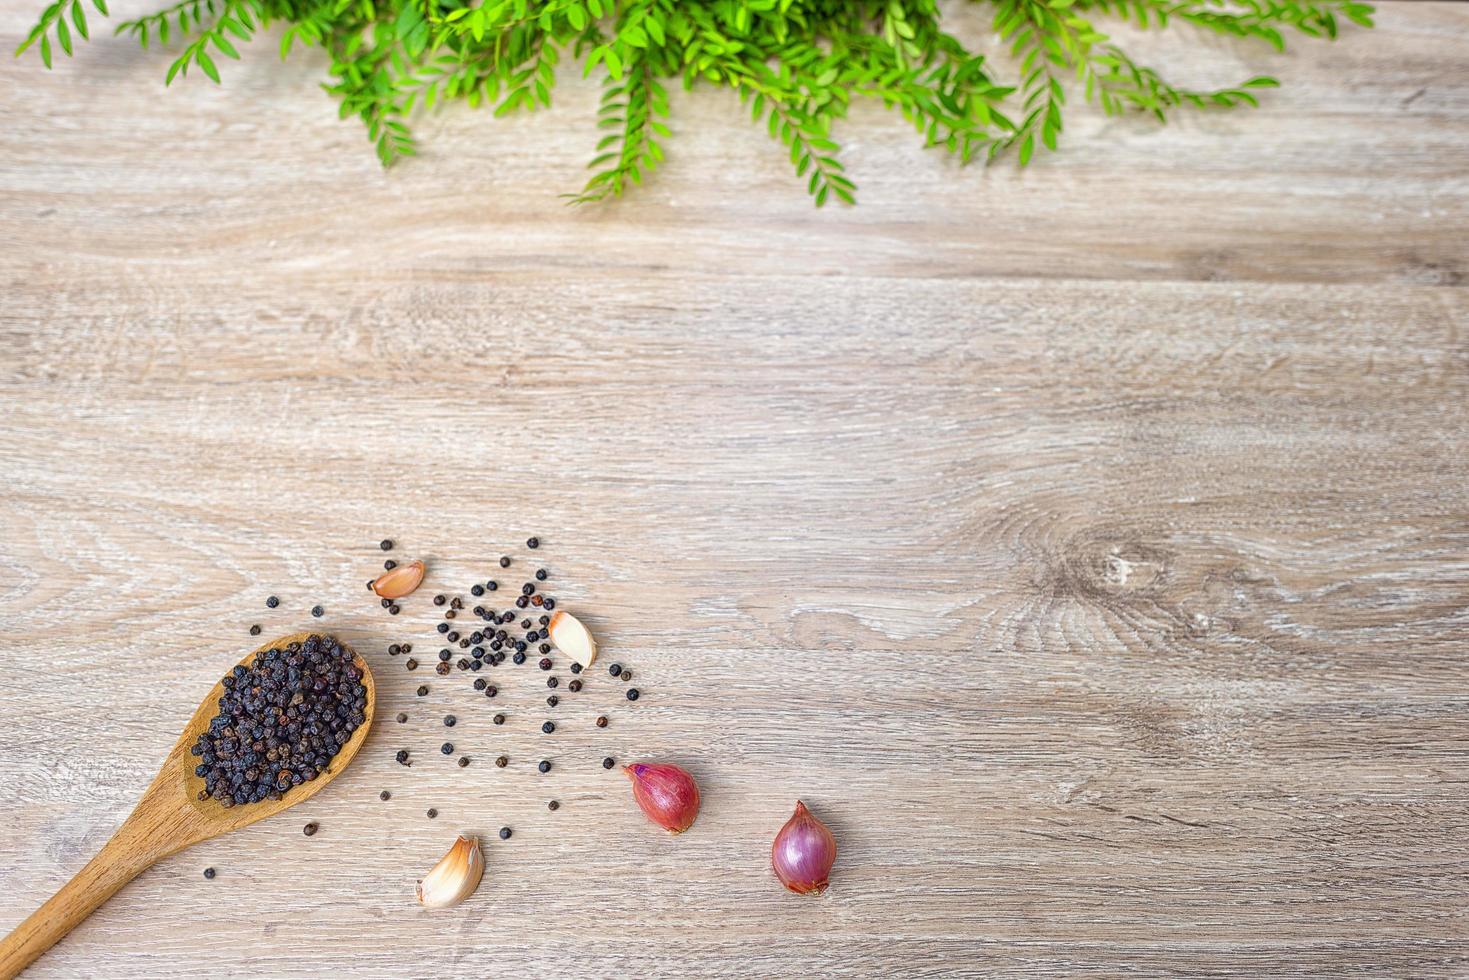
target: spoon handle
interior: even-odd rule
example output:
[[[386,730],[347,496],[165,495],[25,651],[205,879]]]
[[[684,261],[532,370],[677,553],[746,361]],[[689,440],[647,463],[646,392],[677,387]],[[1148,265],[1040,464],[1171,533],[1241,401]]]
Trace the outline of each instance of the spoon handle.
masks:
[[[79,924],[123,886],[162,857],[178,848],[160,844],[160,828],[143,815],[141,806],[123,824],[97,855],[55,894],[0,942],[0,980],[11,980]]]

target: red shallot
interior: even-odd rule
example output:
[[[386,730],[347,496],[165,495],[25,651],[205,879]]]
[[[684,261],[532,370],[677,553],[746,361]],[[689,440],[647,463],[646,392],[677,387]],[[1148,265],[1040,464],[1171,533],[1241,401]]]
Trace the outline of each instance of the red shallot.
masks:
[[[781,882],[791,891],[800,894],[819,894],[827,888],[829,875],[837,855],[836,843],[829,829],[798,800],[794,814],[781,829],[774,839],[771,856],[772,869]]]
[[[652,763],[636,763],[622,767],[632,782],[634,799],[650,820],[674,834],[687,830],[696,820],[700,804],[698,788],[692,776],[685,770],[672,764]]]

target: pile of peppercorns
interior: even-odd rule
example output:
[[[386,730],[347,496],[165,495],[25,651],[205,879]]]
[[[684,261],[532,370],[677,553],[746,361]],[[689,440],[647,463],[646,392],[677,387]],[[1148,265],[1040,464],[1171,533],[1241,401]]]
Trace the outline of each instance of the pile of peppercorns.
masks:
[[[313,634],[304,640],[260,652],[249,666],[237,665],[221,682],[225,690],[218,712],[190,750],[200,760],[194,772],[206,782],[199,799],[213,798],[225,807],[279,799],[292,787],[317,778],[365,720],[367,691],[352,653],[331,636]]]

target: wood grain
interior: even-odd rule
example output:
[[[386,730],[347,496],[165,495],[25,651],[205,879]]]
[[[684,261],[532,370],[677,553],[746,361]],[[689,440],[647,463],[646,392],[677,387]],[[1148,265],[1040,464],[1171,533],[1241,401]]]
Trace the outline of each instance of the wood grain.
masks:
[[[1202,116],[1162,128],[1073,112],[1064,152],[1027,169],[956,170],[881,112],[859,112],[842,131],[862,204],[812,211],[778,150],[714,92],[678,97],[669,166],[635,196],[602,209],[567,210],[554,197],[580,180],[594,89],[568,80],[553,111],[519,121],[454,110],[424,122],[425,157],[384,175],[354,122],[335,125],[309,56],[277,66],[266,42],[215,87],[160,87],[161,61],[100,37],[52,73],[0,58],[0,473],[0,780],[0,930],[9,930],[85,863],[131,808],[198,698],[262,625],[268,635],[321,624],[348,639],[377,673],[379,720],[353,767],[291,815],[229,836],[158,863],[36,964],[35,977],[350,976],[1463,976],[1469,973],[1469,374],[1465,152],[1469,139],[1469,5],[1384,2],[1380,29],[1275,57],[1248,47],[1147,36],[1137,50],[1201,83],[1273,70],[1287,81],[1256,113]],[[433,662],[434,595],[494,577],[513,588],[534,565],[644,693],[634,705],[603,670],[552,709],[539,670],[502,666],[494,701],[470,690],[470,674],[407,673],[386,645],[407,640]],[[673,840],[645,823],[601,757],[675,760],[698,774],[706,805],[695,830]],[[768,872],[768,843],[800,796],[842,845],[831,891],[818,902],[787,896]],[[422,913],[411,888],[461,829],[488,839],[486,883],[460,910]],[[431,565],[426,587],[389,618],[361,585],[382,567],[381,537]],[[28,3],[0,0],[0,41],[14,45],[34,14]],[[448,737],[474,762],[463,770],[434,749]]]

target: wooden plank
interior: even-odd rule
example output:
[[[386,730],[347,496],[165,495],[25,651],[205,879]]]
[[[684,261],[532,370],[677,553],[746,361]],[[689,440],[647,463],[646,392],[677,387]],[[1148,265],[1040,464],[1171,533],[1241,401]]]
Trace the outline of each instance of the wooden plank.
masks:
[[[0,599],[1,930],[10,930],[92,855],[137,797],[207,686],[253,642],[246,629],[334,628],[374,664],[380,718],[361,756],[336,784],[299,809],[161,862],[35,965],[36,977],[560,975],[1462,976],[1468,969],[1469,478],[1463,150],[1469,132],[1468,23],[1463,5],[1386,3],[1382,30],[1275,59],[1221,45],[1187,68],[1228,77],[1277,67],[1288,83],[1260,112],[1154,128],[1076,118],[1068,151],[1030,170],[956,171],[879,113],[853,119],[847,139],[865,192],[859,208],[812,211],[778,153],[713,93],[683,98],[670,166],[641,193],[603,210],[566,210],[551,195],[576,183],[592,90],[572,83],[551,115],[497,123],[457,110],[427,122],[428,156],[383,176],[354,124],[330,125],[310,59],[247,58],[219,90],[193,84],[158,94],[158,60],[100,40],[48,77],[27,62],[0,62],[0,157]],[[402,639],[433,662],[433,592],[524,578],[533,532],[554,593],[586,618],[645,695],[634,706],[600,668],[552,710],[538,670],[502,666],[494,701],[385,653]],[[799,796],[835,829],[842,850],[831,892],[811,902],[785,895],[767,871],[769,840]],[[699,774],[707,804],[692,832],[668,839],[635,812],[605,756],[678,760]],[[488,877],[472,903],[444,915],[419,912],[411,887],[461,829],[487,838]],[[364,592],[386,535],[431,564],[430,584],[391,619]],[[31,11],[0,0],[0,40],[18,37]],[[463,770],[435,750],[448,736],[474,762]]]

